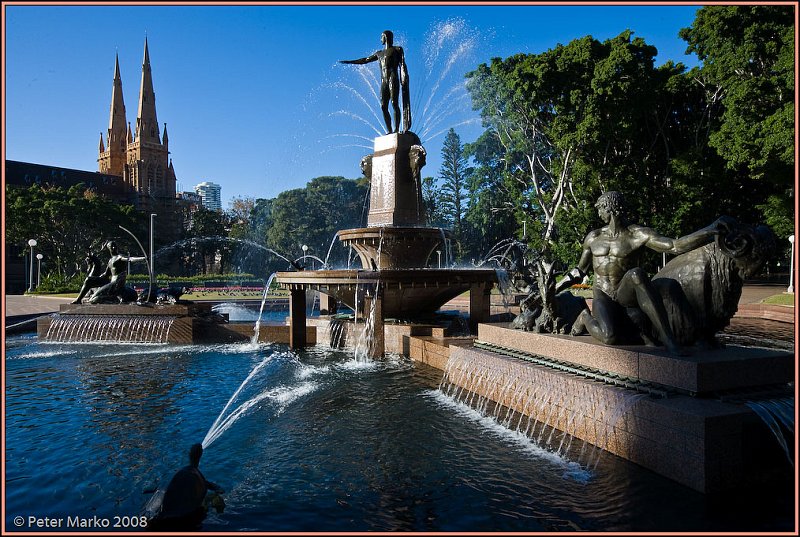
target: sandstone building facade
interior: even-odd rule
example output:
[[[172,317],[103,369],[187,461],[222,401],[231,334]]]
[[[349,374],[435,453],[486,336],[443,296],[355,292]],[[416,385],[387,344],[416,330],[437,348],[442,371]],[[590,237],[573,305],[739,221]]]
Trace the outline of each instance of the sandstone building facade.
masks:
[[[111,101],[109,123],[105,139],[100,135],[98,162],[98,171],[103,174],[121,176],[124,189],[130,193],[135,207],[142,212],[158,214],[159,229],[163,239],[168,238],[162,234],[169,232],[171,238],[177,238],[180,224],[176,216],[176,174],[169,155],[167,127],[165,122],[162,136],[157,118],[156,103],[147,39],[145,41],[137,114],[133,130],[127,118],[118,58],[116,60]]]

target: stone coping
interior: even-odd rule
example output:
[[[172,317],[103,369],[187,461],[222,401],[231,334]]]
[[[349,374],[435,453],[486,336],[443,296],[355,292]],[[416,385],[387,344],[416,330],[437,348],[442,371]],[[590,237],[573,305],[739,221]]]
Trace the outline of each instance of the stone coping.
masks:
[[[340,241],[345,241],[360,238],[379,238],[396,239],[398,236],[404,240],[412,240],[424,236],[433,236],[440,239],[444,236],[451,236],[452,232],[440,228],[405,226],[397,226],[385,225],[383,226],[374,226],[370,227],[341,230],[337,234]]]
[[[386,286],[393,287],[433,287],[459,285],[470,285],[474,283],[489,283],[494,284],[497,280],[496,272],[492,269],[388,269],[377,271],[355,269],[332,270],[277,272],[276,281],[285,288],[312,288],[319,285],[330,286],[355,287],[361,285],[375,285],[379,282]]]
[[[642,346],[612,346],[601,344],[589,336],[567,336],[527,332],[510,328],[509,323],[482,324],[477,328],[479,341],[625,377],[634,381],[654,383],[692,394],[696,394],[787,383],[794,379],[794,354],[786,351],[732,345],[718,349],[704,350],[690,349],[691,356],[673,356],[664,349]]]
[[[794,323],[795,319],[795,312],[793,306],[788,306],[765,304],[757,303],[759,304],[739,304],[735,317],[744,318],[751,318],[771,320],[787,323]]]
[[[187,316],[199,314],[205,314],[211,312],[212,304],[208,303],[182,303],[158,305],[141,305],[134,303],[128,304],[60,304],[59,314],[96,315],[134,315],[147,316],[156,315]]]

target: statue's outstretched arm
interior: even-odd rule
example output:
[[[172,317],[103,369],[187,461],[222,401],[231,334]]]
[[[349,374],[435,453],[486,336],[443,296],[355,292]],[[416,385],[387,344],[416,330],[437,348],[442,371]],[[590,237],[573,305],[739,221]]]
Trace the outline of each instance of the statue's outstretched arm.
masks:
[[[650,248],[660,253],[664,252],[674,255],[679,255],[711,243],[720,232],[727,232],[735,222],[732,218],[722,216],[712,224],[694,232],[676,239],[665,237],[648,228],[642,228],[643,232],[648,233],[646,245]]]
[[[378,60],[377,54],[373,54],[363,58],[352,60],[339,60],[339,63],[348,64],[364,64],[372,62]]]

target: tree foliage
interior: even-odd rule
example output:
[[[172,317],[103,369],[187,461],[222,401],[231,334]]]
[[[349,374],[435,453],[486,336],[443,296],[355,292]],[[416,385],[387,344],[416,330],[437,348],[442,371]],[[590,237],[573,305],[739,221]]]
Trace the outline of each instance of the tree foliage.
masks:
[[[483,259],[495,244],[514,235],[518,228],[512,199],[517,185],[505,168],[502,150],[498,137],[488,130],[474,143],[465,145],[464,150],[465,156],[472,160],[473,165],[468,180],[468,189],[469,195],[465,219],[466,224],[464,234],[465,257],[476,263]]]
[[[440,184],[440,209],[446,223],[452,227],[453,234],[456,245],[456,258],[461,260],[464,249],[464,237],[463,220],[466,212],[468,196],[467,182],[470,171],[467,165],[467,160],[464,154],[460,138],[452,127],[445,137],[442,150],[442,164],[439,172]]]
[[[688,107],[677,90],[684,66],[668,62],[659,68],[654,65],[656,49],[626,31],[602,43],[588,36],[539,54],[518,54],[505,59],[496,58],[466,76],[474,107],[479,110],[487,130],[482,146],[488,149],[487,139],[492,138],[500,153],[494,161],[503,165],[494,175],[503,178],[498,183],[505,195],[503,207],[512,213],[519,224],[526,222],[527,237],[534,248],[550,250],[565,262],[575,262],[583,237],[592,222],[594,199],[604,190],[620,190],[629,192],[643,223],[658,224],[660,213],[674,205],[671,158],[689,150],[693,144],[671,128]]]
[[[200,207],[192,215],[191,223],[187,233],[191,246],[185,252],[183,271],[188,274],[226,273],[230,262],[232,247],[229,238],[231,230],[231,219],[229,215],[223,212]]]
[[[688,44],[688,51],[696,53],[703,65],[690,73],[695,83],[704,88],[712,124],[707,142],[725,162],[727,175],[739,198],[746,200],[746,206],[737,206],[743,212],[756,207],[767,223],[783,234],[793,221],[793,198],[795,138],[795,40],[794,7],[786,5],[765,6],[707,6],[699,10],[691,27],[681,30],[680,35]]]
[[[575,263],[585,232],[599,225],[593,205],[601,191],[618,190],[627,194],[635,221],[676,237],[706,225],[715,217],[724,213],[751,224],[763,217],[778,232],[790,229],[792,200],[794,95],[791,10],[785,6],[712,7],[701,8],[694,26],[680,33],[705,63],[691,71],[671,61],[655,66],[656,49],[628,31],[602,42],[587,36],[538,54],[519,54],[480,65],[466,77],[474,108],[480,112],[486,131],[475,143],[465,146],[476,165],[470,180],[470,200],[466,218],[472,229],[492,234],[489,224],[501,213],[511,217],[513,235],[521,239],[524,224],[529,244],[568,264]],[[477,232],[469,242],[475,246]]]
[[[243,267],[257,274],[268,274],[275,271],[292,269],[286,259],[295,260],[303,256],[302,245],[308,246],[307,254],[325,261],[330,249],[329,265],[334,266],[346,265],[348,252],[344,248],[336,247],[335,236],[338,230],[365,226],[366,217],[366,198],[369,183],[364,179],[353,180],[340,177],[326,176],[312,179],[304,188],[284,191],[275,198],[255,200],[248,219],[247,230],[242,236],[256,247],[249,259],[243,262]],[[319,266],[319,262],[308,258],[304,264]]]
[[[64,280],[81,271],[86,254],[90,251],[98,252],[106,240],[116,239],[122,251],[128,250],[137,255],[142,255],[137,244],[118,226],[123,226],[139,238],[147,236],[147,225],[144,217],[130,205],[120,205],[105,198],[83,184],[78,184],[68,188],[35,184],[25,188],[10,185],[6,186],[6,242],[27,246],[29,238],[37,241],[36,252],[45,255],[42,270],[44,278],[54,271],[57,279]]]
[[[425,212],[427,216],[427,225],[434,227],[445,227],[449,224],[443,212],[442,203],[442,195],[438,181],[433,177],[423,177],[421,186],[423,202],[425,208]]]

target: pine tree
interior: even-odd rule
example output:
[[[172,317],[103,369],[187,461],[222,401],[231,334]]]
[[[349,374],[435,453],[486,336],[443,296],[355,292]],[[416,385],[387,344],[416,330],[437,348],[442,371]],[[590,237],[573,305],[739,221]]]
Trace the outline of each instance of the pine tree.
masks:
[[[447,224],[444,216],[442,210],[441,198],[442,194],[437,180],[433,177],[428,176],[422,179],[422,195],[427,217],[427,224],[434,227],[445,227]]]
[[[456,246],[456,257],[461,259],[463,251],[463,219],[466,209],[468,193],[467,184],[467,178],[469,171],[460,138],[452,128],[448,131],[443,145],[442,154],[443,163],[439,173],[441,184],[441,203],[442,213],[451,226]]]

